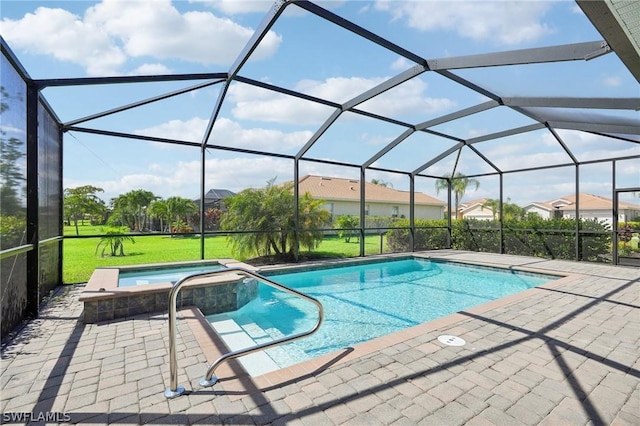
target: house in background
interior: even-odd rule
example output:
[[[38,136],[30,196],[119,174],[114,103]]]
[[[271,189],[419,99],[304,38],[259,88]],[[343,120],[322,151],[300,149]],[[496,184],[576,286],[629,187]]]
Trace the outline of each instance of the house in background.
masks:
[[[480,199],[460,203],[458,210],[458,218],[469,219],[490,220],[494,220],[494,214],[490,207],[485,206],[485,203],[488,201],[485,197]]]
[[[225,189],[210,189],[205,195],[204,210],[212,209],[216,209],[225,210],[224,206],[223,201],[226,197],[237,195],[233,192]],[[199,206],[200,204],[200,199],[199,198],[192,200]]]
[[[533,202],[524,207],[527,212],[534,212],[546,219],[555,217],[576,218],[576,199],[575,194],[556,199],[542,202]],[[583,219],[597,219],[612,224],[613,220],[612,212],[613,210],[613,201],[605,197],[584,193],[579,193],[579,206],[580,212],[579,217]],[[640,216],[640,205],[632,204],[620,201],[618,208],[618,220],[620,223],[634,220]]]
[[[299,194],[309,193],[313,198],[326,201],[324,207],[331,212],[333,218],[343,215],[349,215],[360,216],[360,181],[341,178],[307,175],[299,179]],[[409,218],[409,210],[410,192],[395,189],[365,181],[365,215],[372,216],[403,217]],[[446,203],[423,193],[415,192],[415,219],[443,219]]]

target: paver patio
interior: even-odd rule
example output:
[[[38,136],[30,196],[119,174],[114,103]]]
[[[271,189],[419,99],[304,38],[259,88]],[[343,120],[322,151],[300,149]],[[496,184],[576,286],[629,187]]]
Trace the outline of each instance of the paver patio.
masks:
[[[185,395],[169,400],[162,394],[169,383],[167,314],[143,315],[109,323],[89,324],[82,323],[82,304],[77,301],[82,286],[67,287],[48,303],[38,319],[30,322],[2,349],[0,410],[3,422],[23,423],[26,412],[36,421],[52,415],[50,423],[109,424],[260,424],[446,425],[591,424],[640,425],[640,269],[525,257],[453,251],[426,252],[435,257],[505,266],[521,266],[572,275],[556,285],[535,289],[445,318],[306,364],[250,380],[236,377],[238,365],[235,361],[220,370],[221,382],[208,389],[198,385],[212,356],[202,351],[202,339],[186,311],[179,323],[178,348],[179,383],[187,388]],[[444,333],[465,338],[467,345],[459,347],[445,346],[436,339]]]

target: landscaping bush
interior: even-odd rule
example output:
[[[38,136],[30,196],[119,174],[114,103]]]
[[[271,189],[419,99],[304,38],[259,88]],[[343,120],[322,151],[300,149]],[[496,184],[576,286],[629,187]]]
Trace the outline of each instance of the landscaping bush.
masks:
[[[572,260],[576,258],[575,219],[562,218],[549,220],[531,216],[524,219],[505,221],[503,225],[504,249],[505,254],[523,255],[547,258]],[[500,253],[500,241],[499,222],[474,219],[452,220],[451,248],[461,250]],[[603,255],[610,253],[610,226],[595,219],[581,220],[581,229],[580,256],[582,260],[603,261]],[[446,248],[447,226],[446,219],[441,220],[416,220],[415,241],[415,250],[425,250]],[[393,224],[401,229],[392,229],[387,234],[387,244],[390,250],[395,252],[410,251],[411,239],[408,219],[400,219]]]
[[[491,220],[466,219],[464,220],[454,220],[452,223],[452,248],[463,250],[468,250],[482,252],[489,252],[500,253],[500,243],[499,222]]]
[[[415,250],[426,250],[447,248],[447,223],[445,219],[438,220],[422,219],[417,219],[415,222],[414,244]],[[390,229],[387,233],[387,245],[390,251],[395,252],[405,252],[411,250],[411,237],[408,219],[398,219],[393,223],[394,229]]]
[[[2,250],[19,246],[28,243],[25,241],[26,221],[23,217],[11,216],[7,215],[0,218],[0,248]]]

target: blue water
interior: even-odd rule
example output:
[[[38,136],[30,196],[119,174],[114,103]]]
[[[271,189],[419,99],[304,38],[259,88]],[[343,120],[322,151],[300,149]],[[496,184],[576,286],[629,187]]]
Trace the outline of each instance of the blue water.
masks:
[[[357,344],[534,287],[557,278],[553,276],[546,276],[418,259],[402,260],[268,276],[275,281],[316,298],[322,303],[325,311],[325,320],[320,329],[312,336],[266,351],[279,366],[283,367]],[[221,318],[231,318],[250,334],[256,334],[255,329],[261,329],[273,339],[286,335],[303,332],[312,328],[317,319],[317,308],[313,304],[263,284],[259,285],[259,297],[237,311],[207,317],[213,322]]]
[[[223,269],[224,265],[214,264],[203,264],[199,265],[177,266],[152,268],[144,268],[133,270],[120,270],[119,277],[118,287],[132,286],[157,283],[166,282],[170,282],[174,283],[180,279],[188,275],[201,272],[208,272]]]

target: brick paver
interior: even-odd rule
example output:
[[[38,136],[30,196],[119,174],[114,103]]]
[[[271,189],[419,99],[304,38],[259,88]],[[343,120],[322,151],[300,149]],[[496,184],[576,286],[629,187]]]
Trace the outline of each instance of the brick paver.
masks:
[[[448,325],[430,327],[397,344],[333,364],[310,375],[265,387],[254,385],[239,391],[225,391],[226,382],[202,389],[197,382],[206,370],[206,357],[188,325],[179,324],[179,383],[189,391],[179,398],[168,400],[162,395],[168,384],[168,332],[166,314],[144,315],[111,323],[85,324],[81,321],[82,306],[77,300],[82,286],[67,287],[47,304],[40,319],[29,322],[2,348],[0,408],[3,422],[22,413],[70,416],[70,423],[97,424],[322,424],[386,424],[403,425],[430,424],[640,424],[640,269],[468,252],[442,251],[429,253],[436,257],[506,266],[526,266],[546,271],[581,274],[560,284],[528,292],[526,296],[480,311],[470,310]],[[444,346],[436,340],[440,334],[456,334],[468,342],[461,348]]]

